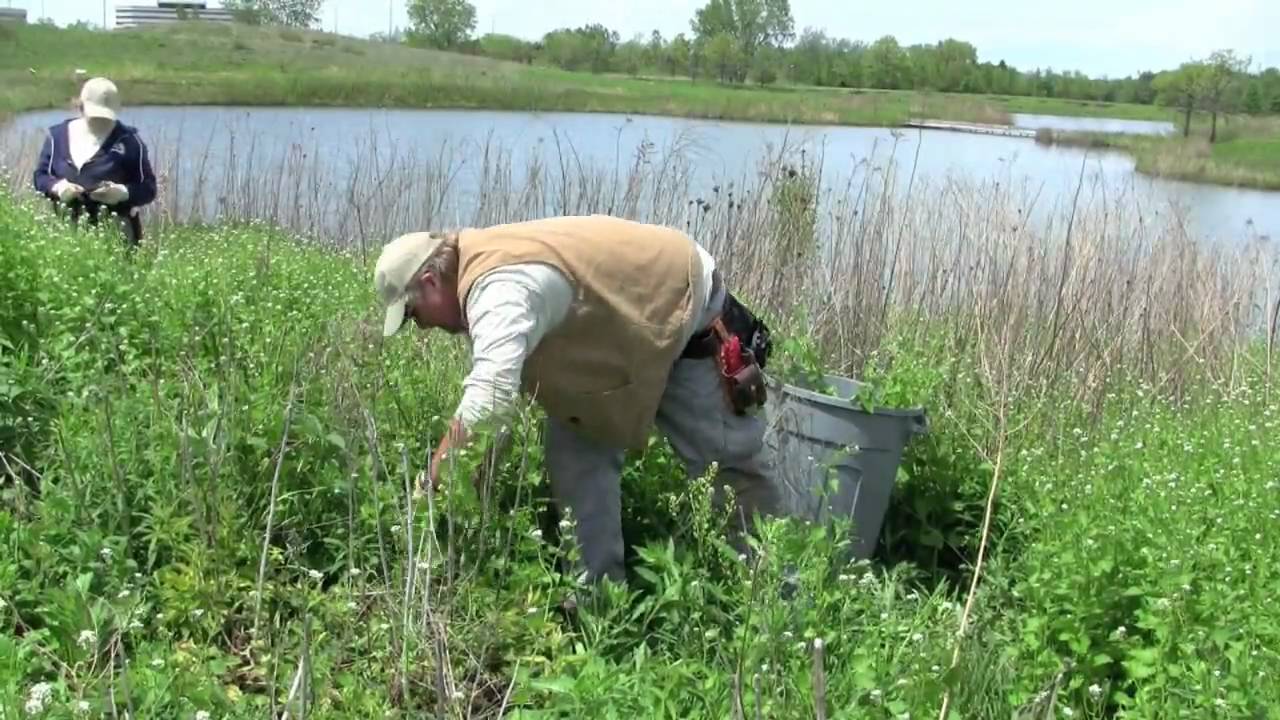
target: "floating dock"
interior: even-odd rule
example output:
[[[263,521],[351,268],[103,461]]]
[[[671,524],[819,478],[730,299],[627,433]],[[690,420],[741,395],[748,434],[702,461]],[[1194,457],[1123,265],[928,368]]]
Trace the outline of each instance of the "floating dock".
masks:
[[[1037,130],[1003,125],[929,120],[908,120],[904,125],[905,127],[940,130],[1010,137],[1035,139]]]

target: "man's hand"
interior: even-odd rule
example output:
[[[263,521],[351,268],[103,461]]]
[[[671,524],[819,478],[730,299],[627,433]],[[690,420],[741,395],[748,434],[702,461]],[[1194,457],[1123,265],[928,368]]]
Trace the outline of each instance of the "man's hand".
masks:
[[[95,201],[109,205],[115,205],[127,200],[129,196],[128,190],[125,186],[112,182],[107,183],[90,193],[90,197]]]
[[[55,183],[51,189],[53,194],[58,196],[60,201],[67,203],[81,196],[84,192],[84,188],[77,184],[61,179]]]
[[[439,490],[442,470],[448,459],[449,454],[459,448],[464,447],[467,440],[467,434],[460,418],[454,418],[448,432],[434,453],[427,471],[425,480],[429,483],[429,489],[434,492]],[[424,479],[420,474],[420,482]]]

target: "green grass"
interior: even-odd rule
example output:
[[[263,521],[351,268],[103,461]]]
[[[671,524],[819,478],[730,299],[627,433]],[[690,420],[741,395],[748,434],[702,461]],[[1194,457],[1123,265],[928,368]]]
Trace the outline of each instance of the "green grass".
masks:
[[[1192,365],[1173,392],[1109,373],[1111,393],[1097,405],[1071,401],[1080,384],[1067,375],[1039,402],[1029,393],[1012,399],[1008,444],[994,465],[977,448],[996,448],[985,371],[971,344],[953,349],[910,333],[888,343],[868,380],[892,404],[924,404],[935,422],[909,450],[891,518],[902,562],[848,564],[840,555],[841,536],[778,522],[765,533],[760,561],[741,565],[718,541],[717,519],[662,442],[628,458],[624,513],[635,552],[631,586],[561,615],[558,603],[578,587],[556,569],[557,527],[541,520],[546,495],[536,425],[521,425],[485,499],[476,498],[463,472],[432,502],[404,491],[456,401],[465,358],[454,341],[413,335],[382,343],[366,265],[259,225],[166,229],[130,259],[106,233],[73,232],[34,209],[0,201],[0,440],[0,713],[18,718],[39,683],[49,683],[44,718],[73,718],[79,702],[95,717],[129,705],[134,717],[258,718],[282,703],[305,656],[310,717],[495,716],[504,699],[513,717],[732,717],[735,671],[741,671],[746,718],[760,701],[765,717],[814,718],[813,640],[823,638],[829,717],[934,717],[949,686],[958,717],[1005,717],[1036,699],[1069,660],[1051,718],[1069,706],[1077,718],[1263,717],[1280,704],[1280,619],[1275,524],[1280,518],[1280,401],[1268,390],[1264,356],[1245,348],[1222,365]],[[948,673],[965,585],[923,559],[944,547],[972,562],[985,490],[997,466],[1003,483],[987,569],[959,667]],[[796,568],[794,594],[783,601],[783,568]]]
[[[1175,121],[1176,113],[1168,108],[1155,105],[1147,105],[1053,98],[990,95],[985,98],[1003,103],[1008,112],[1065,116],[1114,118],[1119,119],[1158,121]]]
[[[1164,137],[1101,133],[1042,133],[1040,141],[1061,144],[1120,150],[1133,156],[1137,170],[1149,175],[1187,181],[1280,191],[1280,119],[1269,117],[1260,118],[1241,116],[1219,118],[1218,140],[1209,144],[1209,117],[1198,114],[1193,118],[1192,134],[1185,138],[1179,133]]]
[[[1255,169],[1259,171],[1280,174],[1280,135],[1270,138],[1237,139],[1215,144],[1212,149],[1212,156],[1215,161]]]
[[[768,88],[723,86],[717,83],[676,78],[587,74],[378,43],[321,33],[220,25],[179,24],[169,27],[104,33],[33,26],[0,29],[6,35],[0,45],[0,113],[67,105],[73,92],[72,71],[78,67],[116,79],[130,104],[326,105],[622,112],[755,121],[895,126],[912,117],[1003,123],[1011,111],[1053,111],[1126,117],[1160,118],[1168,114],[1154,108],[972,95],[781,86]]]

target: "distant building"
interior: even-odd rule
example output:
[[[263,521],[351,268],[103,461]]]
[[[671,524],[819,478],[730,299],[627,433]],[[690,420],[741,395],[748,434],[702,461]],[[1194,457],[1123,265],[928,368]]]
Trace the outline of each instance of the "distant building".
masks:
[[[25,24],[27,19],[27,10],[20,8],[12,8],[6,7],[0,9],[0,22],[4,22],[20,24]]]
[[[128,28],[174,22],[181,20],[195,20],[232,23],[234,18],[230,11],[220,7],[211,9],[204,0],[161,0],[153,5],[137,5],[115,6],[115,28]]]

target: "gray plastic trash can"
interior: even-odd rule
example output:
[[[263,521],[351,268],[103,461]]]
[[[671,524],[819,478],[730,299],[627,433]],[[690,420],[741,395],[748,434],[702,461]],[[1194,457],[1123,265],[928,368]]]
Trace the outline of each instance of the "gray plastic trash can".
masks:
[[[766,443],[774,454],[775,476],[781,497],[783,514],[822,524],[837,516],[853,519],[853,554],[856,559],[867,559],[874,552],[905,447],[914,436],[928,431],[925,409],[875,408],[868,414],[856,396],[863,384],[848,378],[828,374],[826,382],[836,390],[834,395],[815,392],[770,378],[769,399],[764,413],[768,424]]]

